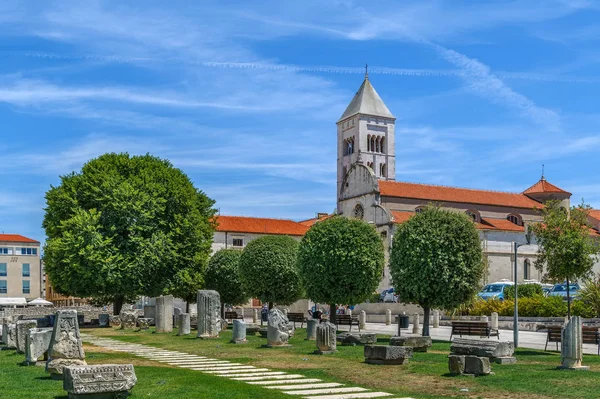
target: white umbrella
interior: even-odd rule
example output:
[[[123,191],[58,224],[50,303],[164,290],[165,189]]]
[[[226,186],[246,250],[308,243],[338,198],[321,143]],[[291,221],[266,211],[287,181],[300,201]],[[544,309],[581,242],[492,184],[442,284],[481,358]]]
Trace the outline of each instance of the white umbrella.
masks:
[[[41,298],[38,298],[33,300],[28,303],[29,306],[53,306],[53,303],[52,303]]]

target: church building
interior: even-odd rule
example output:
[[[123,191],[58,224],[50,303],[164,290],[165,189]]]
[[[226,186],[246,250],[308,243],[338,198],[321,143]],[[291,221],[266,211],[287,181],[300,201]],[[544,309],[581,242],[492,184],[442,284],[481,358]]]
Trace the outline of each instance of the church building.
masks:
[[[543,276],[533,265],[538,248],[535,244],[520,247],[518,251],[518,275],[514,275],[513,243],[526,244],[525,234],[528,223],[540,221],[541,217],[535,210],[549,200],[558,200],[568,210],[570,206],[570,193],[548,182],[544,177],[521,192],[505,192],[403,182],[395,181],[395,118],[376,91],[366,74],[362,84],[337,123],[337,213],[342,216],[361,219],[373,225],[381,235],[388,259],[393,237],[398,226],[430,203],[466,214],[472,218],[478,230],[485,256],[486,270],[483,284],[504,279],[521,282],[528,280],[541,281]],[[319,213],[316,218],[298,222],[287,220],[230,216],[219,216],[217,229],[213,242],[213,250],[232,247],[243,247],[251,240],[262,235],[283,234],[300,239],[312,225],[331,216]],[[588,218],[594,234],[600,235],[600,211],[592,211]],[[391,287],[389,271],[386,265],[378,291]],[[594,272],[600,271],[600,264],[596,264]]]

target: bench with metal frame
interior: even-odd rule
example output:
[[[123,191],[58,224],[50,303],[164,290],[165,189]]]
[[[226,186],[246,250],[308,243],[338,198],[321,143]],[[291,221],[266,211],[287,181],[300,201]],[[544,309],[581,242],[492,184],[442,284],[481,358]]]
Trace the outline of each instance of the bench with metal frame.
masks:
[[[288,312],[287,315],[288,321],[289,321],[294,323],[294,328],[296,327],[295,323],[299,322],[301,323],[301,327],[299,328],[302,328],[305,321],[306,321],[306,317],[301,313]]]
[[[600,355],[600,332],[598,327],[582,326],[582,343],[587,344],[592,344],[598,346],[598,355]],[[545,346],[546,351],[549,342],[555,342],[557,352],[559,349],[558,345],[562,339],[562,325],[549,325],[547,326],[542,326],[538,327],[538,330],[547,330],[547,338]]]
[[[349,327],[349,331],[351,331],[352,326],[355,325],[358,327],[359,333],[360,331],[360,325],[359,321],[358,316],[348,315],[336,315],[336,321],[335,323],[338,328],[340,324],[341,325],[348,325]]]
[[[496,329],[492,329],[489,322],[481,321],[452,321],[452,329],[450,339],[451,341],[453,335],[458,335],[462,337],[463,335],[470,336],[474,336],[485,337],[490,338],[491,336],[495,336],[499,338],[499,331]]]
[[[225,320],[229,320],[233,321],[235,319],[244,319],[243,315],[239,314],[235,311],[226,311],[225,314]]]

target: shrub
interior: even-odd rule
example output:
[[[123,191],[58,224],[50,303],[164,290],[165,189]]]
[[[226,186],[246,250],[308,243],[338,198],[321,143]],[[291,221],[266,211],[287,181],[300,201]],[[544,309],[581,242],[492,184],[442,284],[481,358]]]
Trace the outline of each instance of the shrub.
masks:
[[[543,291],[541,285],[537,284],[519,284],[518,289],[518,294],[519,298],[530,298],[536,296],[536,295],[543,296]],[[506,299],[514,299],[514,293],[515,289],[514,286],[507,286],[504,290],[504,294]]]
[[[586,280],[583,288],[579,292],[579,298],[593,311],[594,315],[593,317],[600,317],[600,275],[597,275],[594,279],[590,279]],[[573,311],[575,312],[575,308]]]
[[[588,318],[592,318],[597,317],[597,314],[593,307],[581,300],[573,300],[572,305],[571,303],[573,315]]]
[[[563,317],[567,315],[567,305],[562,297],[546,297],[539,295],[530,297],[519,298],[519,315],[523,317]],[[472,303],[468,310],[468,314],[473,316],[482,315],[491,315],[492,312],[496,312],[501,316],[514,316],[514,300],[506,300],[502,301],[495,299],[483,300],[479,299]],[[592,307],[580,300],[574,300],[572,303],[573,314],[587,318],[595,317],[595,313]]]

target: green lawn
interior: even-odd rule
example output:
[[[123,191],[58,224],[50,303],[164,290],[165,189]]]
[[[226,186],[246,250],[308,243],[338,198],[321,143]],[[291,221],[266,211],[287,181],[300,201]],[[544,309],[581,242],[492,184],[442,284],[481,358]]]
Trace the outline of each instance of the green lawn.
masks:
[[[584,364],[592,367],[590,372],[579,372],[555,370],[561,359],[559,353],[519,349],[516,354],[519,362],[515,365],[492,365],[494,375],[483,377],[452,377],[447,374],[448,343],[436,342],[428,353],[416,353],[407,366],[383,366],[364,364],[363,347],[338,347],[338,354],[322,356],[312,354],[315,347],[314,342],[304,341],[305,331],[300,329],[290,342],[293,346],[288,348],[270,349],[260,348],[265,340],[259,337],[250,337],[247,345],[230,345],[231,331],[222,332],[220,339],[200,340],[193,336],[179,337],[174,334],[157,334],[150,331],[138,332],[108,329],[84,330],[90,334],[105,336],[127,342],[141,343],[157,347],[229,360],[303,375],[393,393],[399,396],[429,399],[444,397],[493,398],[600,398],[600,357],[591,355],[584,356]],[[127,354],[108,352],[102,348],[86,346],[88,363],[134,363],[139,378],[132,397],[191,398],[268,398],[290,397],[273,391],[189,370],[178,369]],[[0,397],[15,398],[54,398],[64,394],[60,382],[48,380],[42,368],[16,366],[23,356],[10,351],[1,351],[0,356]],[[379,336],[380,344],[386,344],[389,337]]]

